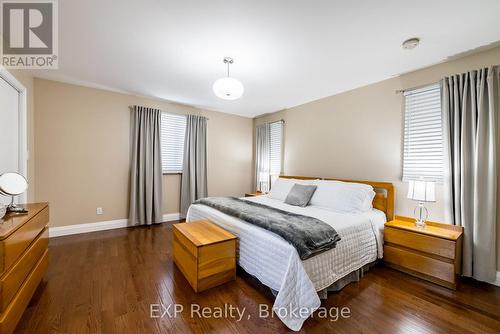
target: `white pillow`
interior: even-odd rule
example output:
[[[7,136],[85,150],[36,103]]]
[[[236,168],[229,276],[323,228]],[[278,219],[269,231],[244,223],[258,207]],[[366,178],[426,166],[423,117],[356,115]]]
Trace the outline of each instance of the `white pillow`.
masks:
[[[278,178],[273,184],[269,193],[267,197],[279,200],[284,201],[291,190],[294,184],[308,185],[312,184],[313,180],[288,179],[286,178]]]
[[[337,212],[348,213],[359,213],[369,211],[372,207],[372,203],[375,193],[373,189],[370,185],[348,182],[321,180],[314,180],[313,183],[318,186],[309,204],[326,208],[331,209]]]

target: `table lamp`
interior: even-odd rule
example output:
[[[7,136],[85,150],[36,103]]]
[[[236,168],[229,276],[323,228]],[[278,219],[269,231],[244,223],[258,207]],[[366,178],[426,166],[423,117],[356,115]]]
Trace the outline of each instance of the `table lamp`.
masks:
[[[415,225],[420,228],[425,228],[425,223],[428,217],[428,211],[424,204],[426,202],[435,202],[435,183],[432,181],[417,180],[413,180],[409,182],[409,186],[407,198],[413,200],[418,201],[418,206],[415,208],[414,213],[416,220]]]

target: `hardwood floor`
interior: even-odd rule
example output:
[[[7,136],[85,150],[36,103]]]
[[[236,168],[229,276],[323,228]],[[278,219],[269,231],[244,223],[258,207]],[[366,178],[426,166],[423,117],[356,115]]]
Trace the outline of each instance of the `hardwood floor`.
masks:
[[[19,324],[16,333],[225,333],[284,333],[289,331],[277,318],[263,319],[258,318],[258,304],[265,304],[271,307],[274,300],[268,290],[256,280],[240,270],[236,281],[196,294],[172,262],[172,224],[167,223],[149,228],[128,228],[50,239],[50,265],[47,273]],[[322,306],[350,309],[351,317],[332,321],[315,317],[307,320],[302,331],[309,333],[496,333],[500,333],[500,288],[470,280],[464,282],[457,292],[406,275],[383,266],[376,266],[360,282],[351,284],[338,293],[332,293]],[[220,307],[229,304],[245,309],[246,316],[239,322],[234,319],[214,319],[190,318],[190,306],[193,302],[201,306]],[[165,304],[178,303],[184,305],[184,311],[177,317],[150,318],[150,304]]]

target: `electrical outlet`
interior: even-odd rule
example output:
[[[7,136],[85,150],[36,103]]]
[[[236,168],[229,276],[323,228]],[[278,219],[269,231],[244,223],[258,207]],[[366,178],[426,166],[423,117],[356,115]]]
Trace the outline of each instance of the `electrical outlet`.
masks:
[[[103,208],[102,207],[98,207],[96,210],[96,214],[98,215],[102,215],[103,213]]]

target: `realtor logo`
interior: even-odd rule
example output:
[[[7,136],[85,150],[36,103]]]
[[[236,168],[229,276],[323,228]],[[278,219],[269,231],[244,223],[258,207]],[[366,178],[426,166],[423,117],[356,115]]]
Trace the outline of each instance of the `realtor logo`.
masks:
[[[58,65],[57,48],[58,37],[57,32],[57,0],[8,1],[4,0],[1,2],[2,34],[2,65],[7,68],[26,69],[56,69]]]

